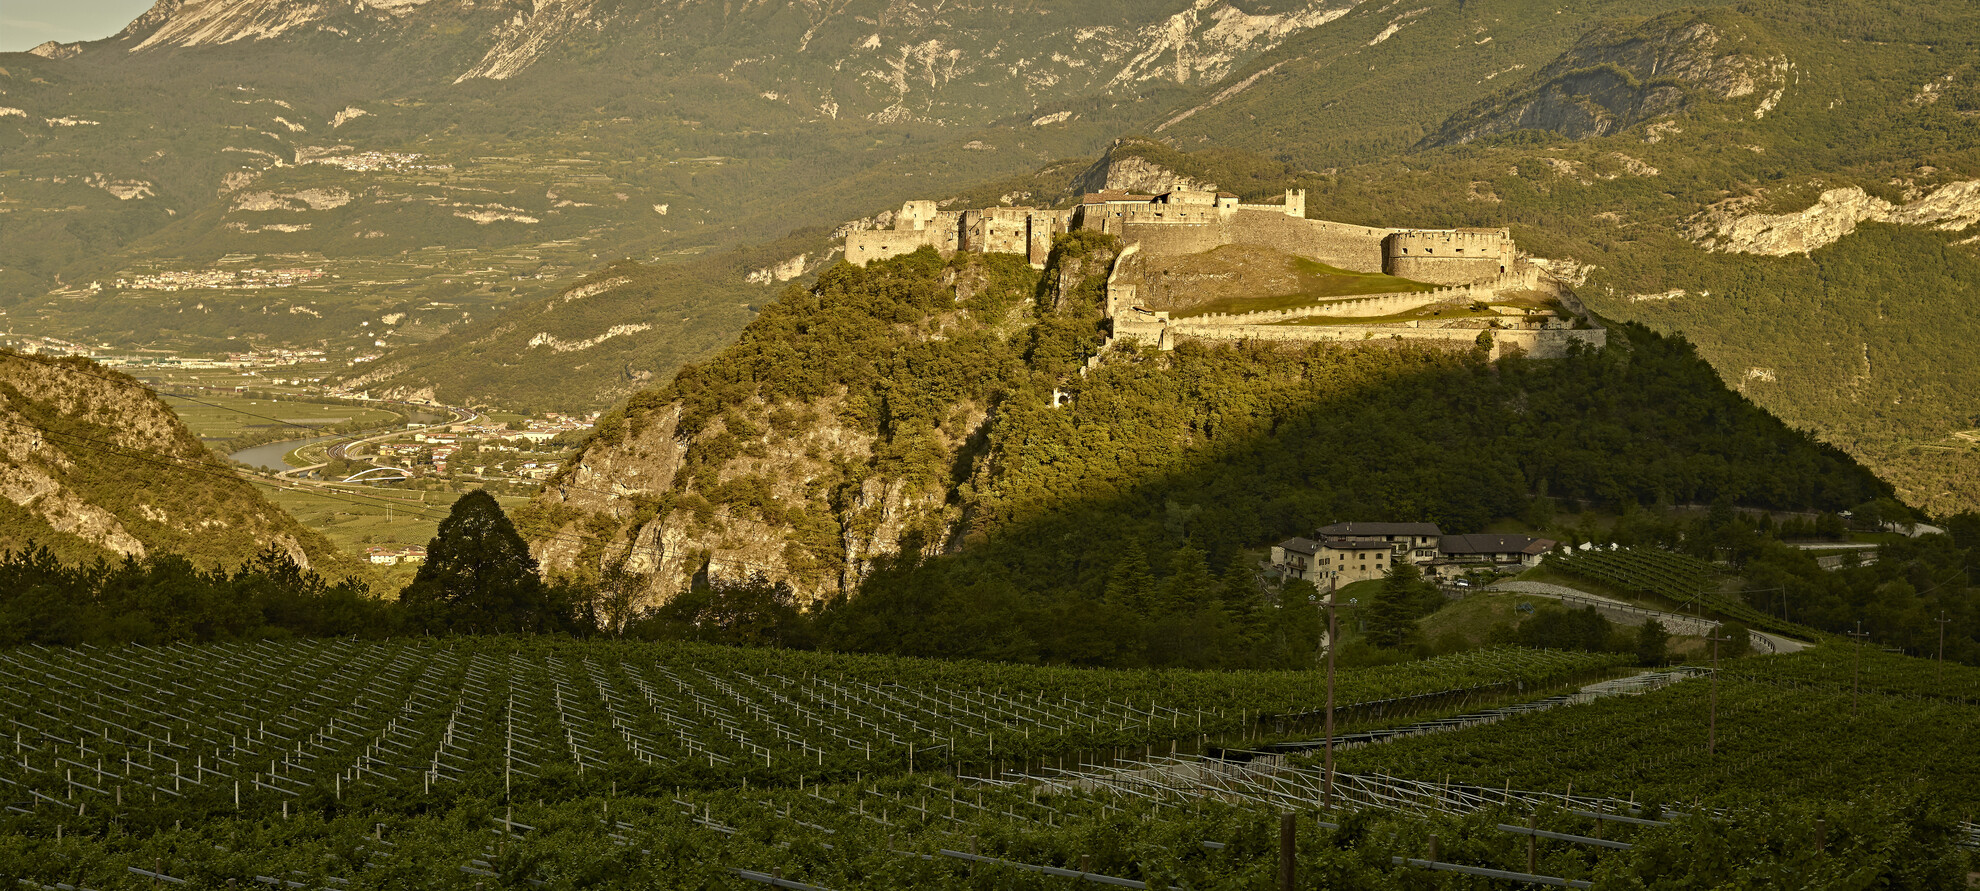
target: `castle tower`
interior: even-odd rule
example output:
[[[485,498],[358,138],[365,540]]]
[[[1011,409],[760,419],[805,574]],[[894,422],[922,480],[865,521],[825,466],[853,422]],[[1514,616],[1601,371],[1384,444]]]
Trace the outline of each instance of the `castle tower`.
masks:
[[[910,200],[905,203],[894,221],[894,229],[905,231],[917,231],[926,229],[936,218],[938,212],[936,202],[929,200]]]
[[[1288,216],[1302,218],[1306,217],[1305,198],[1305,193],[1303,189],[1298,190],[1288,189],[1285,194],[1285,211]]]

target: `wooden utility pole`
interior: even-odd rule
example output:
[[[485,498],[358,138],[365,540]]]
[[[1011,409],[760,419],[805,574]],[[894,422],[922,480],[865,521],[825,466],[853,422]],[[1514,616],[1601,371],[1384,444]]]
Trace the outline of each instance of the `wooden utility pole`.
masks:
[[[1861,631],[1861,624],[1860,619],[1857,623],[1857,630],[1853,632],[1847,632],[1848,636],[1856,639],[1858,645],[1855,650],[1852,689],[1852,718],[1856,717],[1859,711],[1861,662],[1862,644],[1869,634]]]
[[[1712,644],[1712,673],[1709,698],[1708,737],[1708,755],[1715,753],[1716,735],[1716,713],[1719,681],[1718,668],[1719,646],[1720,642],[1731,642],[1731,637],[1714,634],[1706,638]]]
[[[1338,649],[1338,624],[1334,590],[1326,597],[1328,644],[1326,666],[1327,677],[1323,795],[1324,806],[1329,809],[1333,808],[1334,778],[1335,687],[1335,655]]]
[[[1280,844],[1279,887],[1280,891],[1294,891],[1296,883],[1296,816],[1291,813],[1282,813],[1280,825]]]
[[[1940,617],[1936,620],[1940,626],[1939,633],[1937,662],[1935,684],[1943,692],[1943,669],[1945,628],[1950,620],[1943,609]]]

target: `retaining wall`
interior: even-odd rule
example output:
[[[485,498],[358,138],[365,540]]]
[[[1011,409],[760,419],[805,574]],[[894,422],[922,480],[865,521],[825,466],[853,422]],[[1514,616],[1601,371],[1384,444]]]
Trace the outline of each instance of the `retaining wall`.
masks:
[[[1171,340],[1182,337],[1221,341],[1262,340],[1339,343],[1345,345],[1395,340],[1448,344],[1462,346],[1473,344],[1484,329],[1420,328],[1381,326],[1314,326],[1193,324],[1194,320],[1170,321],[1164,334]],[[1510,330],[1492,329],[1495,359],[1507,346],[1517,346],[1532,358],[1558,358],[1566,355],[1572,342],[1582,342],[1598,348],[1606,344],[1606,330],[1599,329]]]

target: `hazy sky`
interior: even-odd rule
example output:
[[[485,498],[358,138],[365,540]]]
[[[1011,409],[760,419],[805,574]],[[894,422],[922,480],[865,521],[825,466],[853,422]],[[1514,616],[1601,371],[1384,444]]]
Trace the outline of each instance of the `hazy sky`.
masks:
[[[49,40],[64,42],[99,39],[116,33],[150,6],[153,0],[0,0],[0,52],[22,51]]]

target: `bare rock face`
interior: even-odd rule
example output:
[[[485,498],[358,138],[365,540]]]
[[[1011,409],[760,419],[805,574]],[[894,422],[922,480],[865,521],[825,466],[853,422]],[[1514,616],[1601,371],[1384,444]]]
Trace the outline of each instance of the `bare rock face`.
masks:
[[[108,51],[146,52],[322,37],[372,44],[397,43],[424,59],[449,58],[442,82],[501,81],[618,43],[690,58],[709,48],[704,74],[728,80],[753,77],[756,95],[790,106],[812,121],[857,116],[878,122],[992,120],[1019,108],[1154,83],[1210,84],[1299,34],[1331,23],[1358,5],[1361,0],[1275,0],[1269,4],[1176,0],[1153,0],[1121,10],[1065,0],[1028,4],[958,4],[941,0],[772,0],[740,4],[724,0],[672,0],[643,4],[572,0],[159,0],[107,44]],[[734,63],[737,52],[747,53],[750,65]]]
[[[537,528],[535,554],[546,572],[593,573],[616,567],[646,578],[645,603],[664,603],[697,577],[729,581],[759,574],[790,585],[807,603],[849,590],[870,571],[876,559],[897,553],[916,528],[945,529],[955,521],[943,485],[857,472],[874,458],[876,438],[839,420],[844,397],[811,403],[737,406],[693,435],[681,435],[682,403],[652,409],[593,440],[565,476],[551,483],[523,516]],[[722,453],[727,457],[691,468],[690,452]],[[663,500],[672,500],[672,510],[654,509]]]
[[[806,603],[850,593],[885,559],[905,552],[938,552],[956,540],[964,522],[963,477],[987,448],[990,411],[983,395],[951,395],[936,414],[890,415],[881,423],[887,393],[820,388],[805,396],[776,396],[777,390],[735,383],[717,362],[755,360],[715,358],[715,371],[689,369],[669,388],[635,395],[621,414],[603,419],[588,444],[518,517],[546,574],[588,577],[623,571],[644,578],[644,603],[664,603],[697,579],[738,580],[758,575],[789,585]],[[986,308],[978,298],[1003,274],[966,261],[944,270],[936,280],[951,298],[912,318],[861,322],[886,329],[891,348],[904,351],[966,337],[1015,337],[1033,307],[1016,294]],[[1113,255],[1097,249],[1088,255],[1056,256],[1039,303],[1062,304],[1074,288],[1105,276]],[[807,344],[781,343],[784,349],[810,350]]]
[[[51,40],[38,45],[27,51],[32,54],[53,60],[61,60],[74,57],[82,52],[81,45],[74,43],[64,44]]]
[[[205,565],[234,566],[273,544],[304,569],[334,559],[332,547],[239,480],[186,429],[168,407],[135,380],[79,359],[62,360],[0,352],[0,483],[0,495],[25,517],[0,536],[0,548],[19,549],[40,543],[69,558],[86,558],[92,545],[118,557],[180,552]]]
[[[1980,180],[1945,185],[1906,204],[1895,205],[1854,186],[1826,190],[1807,210],[1778,214],[1748,213],[1757,198],[1739,198],[1721,202],[1691,220],[1686,231],[1694,241],[1709,250],[1777,256],[1811,252],[1839,241],[1865,222],[1884,222],[1960,231],[1980,221]]]
[[[1182,175],[1135,151],[1138,142],[1124,140],[1117,142],[1099,159],[1076,178],[1074,187],[1081,192],[1120,191],[1143,194],[1160,194],[1174,190],[1215,191],[1219,187],[1214,183]],[[1167,149],[1157,144],[1157,149]]]
[[[745,280],[753,284],[770,285],[790,281],[812,273],[831,262],[843,249],[838,246],[818,254],[802,253],[783,261],[763,267],[750,270],[745,274]]]
[[[1598,28],[1582,38],[1576,45],[1508,95],[1492,98],[1448,120],[1425,144],[1452,145],[1523,130],[1545,130],[1578,139],[1614,134],[1654,119],[1670,117],[1701,101],[1750,102],[1752,115],[1763,118],[1783,97],[1794,65],[1783,55],[1767,50],[1759,40],[1710,17],[1677,12],[1631,28]]]

